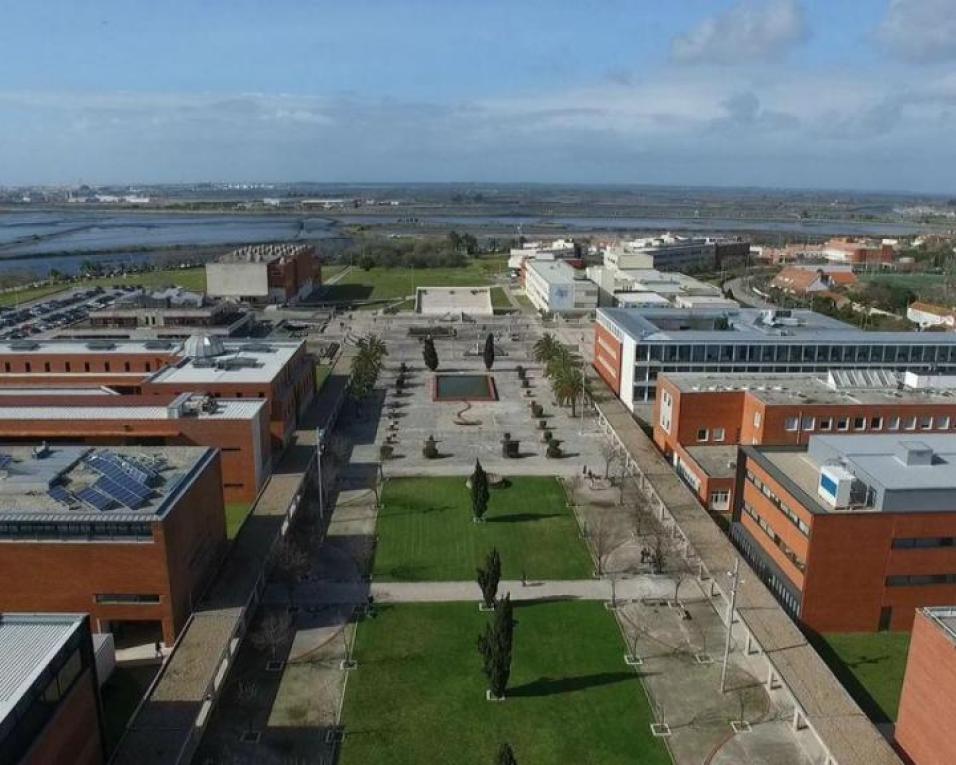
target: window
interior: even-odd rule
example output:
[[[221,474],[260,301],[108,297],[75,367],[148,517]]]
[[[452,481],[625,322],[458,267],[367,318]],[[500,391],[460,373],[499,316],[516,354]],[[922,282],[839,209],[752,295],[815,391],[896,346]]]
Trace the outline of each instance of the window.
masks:
[[[151,364],[148,362],[146,362],[145,365],[145,370],[146,372],[150,372],[151,370]]]
[[[30,362],[26,362],[25,365],[25,370],[27,373],[31,372],[31,364]]]
[[[69,373],[70,371],[71,373],[71,362],[67,361],[65,363],[65,371]]]
[[[754,416],[753,421],[754,427],[759,427],[761,424],[761,414],[759,411],[754,413]]]
[[[805,416],[802,420],[802,429],[805,431],[813,431],[815,427],[815,418],[811,416]]]
[[[104,369],[106,372],[110,372],[110,362],[104,362]]]
[[[853,417],[853,426],[854,430],[865,430],[866,426],[866,417]]]
[[[870,430],[881,430],[883,426],[883,418],[878,416],[870,417]]]
[[[88,362],[84,362],[84,371],[86,372],[90,372],[90,363]]]
[[[130,372],[131,370],[131,365],[129,361],[125,361],[127,362],[124,362],[124,371],[126,372]]]
[[[942,430],[949,429],[950,423],[950,419],[947,415],[942,417],[936,417],[936,428]]]
[[[849,427],[849,419],[846,417],[839,417],[837,423],[837,429],[840,431],[847,431]]]
[[[942,547],[953,547],[956,542],[956,538],[952,537],[918,537],[914,538],[897,538],[892,540],[892,549],[930,549]]]
[[[697,442],[707,442],[709,433],[707,429],[698,429],[697,434]]]
[[[821,418],[820,423],[820,431],[830,431],[832,428],[832,418],[826,417],[828,418]]]
[[[5,362],[4,365],[5,372],[9,373],[11,370],[11,365],[9,362]]]
[[[900,426],[900,416],[891,416],[888,421],[888,430],[894,431],[899,430]]]
[[[714,428],[712,432],[712,437],[714,441],[721,442],[725,440],[725,428]]]
[[[916,430],[916,417],[907,417],[904,422],[904,429],[908,431]]]
[[[932,429],[933,425],[933,418],[929,416],[921,416],[919,419],[919,426],[921,430],[928,430]]]
[[[798,430],[799,424],[799,417],[786,417],[784,425],[786,431],[791,432]]]
[[[711,491],[710,498],[710,502],[711,506],[726,506],[729,500],[729,491],[725,490]]]
[[[47,373],[51,372],[51,366],[50,362],[44,362],[44,371]]]
[[[95,602],[99,604],[157,604],[161,601],[159,594],[95,594]]]

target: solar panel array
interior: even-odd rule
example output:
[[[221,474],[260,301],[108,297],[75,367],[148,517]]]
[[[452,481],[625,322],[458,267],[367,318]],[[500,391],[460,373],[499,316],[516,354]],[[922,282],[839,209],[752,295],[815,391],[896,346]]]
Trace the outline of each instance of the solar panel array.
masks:
[[[55,500],[68,506],[72,506],[76,501],[74,495],[62,486],[53,486],[48,489],[48,495]]]
[[[78,498],[98,511],[104,511],[109,510],[113,507],[114,503],[113,499],[103,494],[93,487],[86,487],[75,494]]]
[[[95,489],[111,497],[123,505],[131,509],[137,509],[146,503],[150,493],[149,489],[128,476],[122,476],[114,478],[103,475],[94,484]]]
[[[100,451],[92,454],[88,459],[90,466],[102,474],[115,478],[125,476],[131,477],[141,484],[145,485],[159,477],[157,472],[151,467],[121,456],[109,451]]]

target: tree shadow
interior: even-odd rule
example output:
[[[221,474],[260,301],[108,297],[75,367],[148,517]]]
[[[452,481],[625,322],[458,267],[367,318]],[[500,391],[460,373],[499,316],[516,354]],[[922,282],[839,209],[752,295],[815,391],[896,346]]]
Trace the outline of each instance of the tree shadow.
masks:
[[[509,689],[507,693],[507,697],[537,697],[576,692],[581,690],[635,680],[637,676],[632,672],[621,671],[598,673],[576,677],[554,678],[544,677],[517,687]]]
[[[511,514],[487,517],[486,521],[490,523],[516,523],[543,520],[548,518],[557,517],[562,514],[556,513],[515,513]]]

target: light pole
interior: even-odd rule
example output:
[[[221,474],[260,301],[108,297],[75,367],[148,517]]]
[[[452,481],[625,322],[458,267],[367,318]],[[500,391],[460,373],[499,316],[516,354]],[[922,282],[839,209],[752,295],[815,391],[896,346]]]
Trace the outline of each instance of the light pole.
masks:
[[[581,374],[581,382],[582,386],[581,391],[581,398],[579,426],[579,436],[583,436],[584,412],[586,397],[586,381],[583,363],[580,370]]]
[[[735,558],[734,568],[732,574],[733,579],[727,624],[727,630],[723,658],[720,683],[720,692],[725,693],[726,675],[732,636],[732,632],[736,599],[739,582],[739,568],[740,558]]]
[[[316,429],[316,454],[317,476],[317,490],[319,501],[319,506],[320,518],[324,519],[324,492],[322,476],[322,456],[324,449],[325,429],[318,427]]]

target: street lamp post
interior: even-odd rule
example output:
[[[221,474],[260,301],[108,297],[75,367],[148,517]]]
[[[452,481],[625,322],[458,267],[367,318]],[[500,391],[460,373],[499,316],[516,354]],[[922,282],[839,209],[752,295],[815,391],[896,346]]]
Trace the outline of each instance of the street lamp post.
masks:
[[[319,501],[319,506],[320,518],[324,519],[324,490],[322,476],[322,456],[324,449],[325,429],[316,427],[316,454],[317,476],[317,490]]]
[[[720,682],[720,692],[724,694],[726,683],[726,675],[731,643],[736,599],[739,582],[739,558],[735,558],[734,568],[732,574],[733,578],[727,624],[727,630],[723,658]]]

